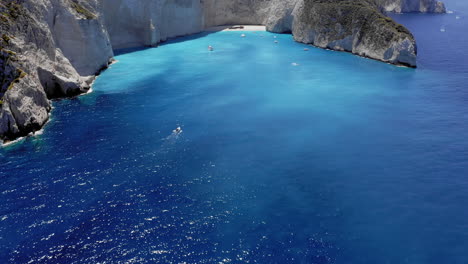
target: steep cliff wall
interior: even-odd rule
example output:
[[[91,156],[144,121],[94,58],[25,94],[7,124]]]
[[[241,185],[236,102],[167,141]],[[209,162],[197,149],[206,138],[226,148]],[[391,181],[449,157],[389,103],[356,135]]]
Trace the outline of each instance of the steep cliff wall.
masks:
[[[265,24],[264,23],[268,15],[270,6],[277,0],[265,1],[259,0],[255,1],[247,0],[234,0],[230,1],[224,0],[204,0],[205,26],[209,27],[213,26],[234,24],[255,25]]]
[[[208,27],[212,26],[236,24],[257,25],[263,25],[267,26],[267,30],[280,33],[285,32],[291,32],[293,19],[292,14],[294,7],[302,0],[258,0],[254,1],[250,0],[204,0],[205,25]]]
[[[2,42],[0,64],[7,70],[0,73],[2,84],[0,111],[0,140],[10,140],[38,130],[46,123],[50,109],[50,103],[48,99],[75,95],[85,92],[89,89],[93,77],[84,77],[97,73],[101,68],[106,66],[113,53],[106,34],[98,20],[98,16],[93,13],[93,6],[88,4],[69,0],[37,0],[33,1],[0,1],[0,25],[3,38]]]
[[[47,22],[52,34],[57,48],[59,48],[81,76],[86,76],[93,75],[108,64],[109,59],[113,56],[113,52],[109,37],[103,23],[103,18],[99,13],[100,8],[92,1],[85,1],[77,2],[71,1],[55,2],[51,1],[54,8],[49,11],[47,7],[40,12],[45,13],[52,11],[48,17]],[[66,8],[68,4],[71,4],[71,8]],[[90,11],[87,14],[84,10]]]
[[[105,21],[105,25],[109,33],[111,42],[114,49],[142,46],[152,46],[169,38],[200,32],[204,29],[204,20],[202,4],[200,0],[148,0],[144,1],[126,0],[101,0],[102,9]]]
[[[381,13],[382,6],[373,0],[282,0],[260,1],[238,0],[206,0],[205,10],[207,25],[231,24],[235,21],[241,21],[248,24],[264,24],[269,31],[281,33],[286,32],[292,32],[296,41],[334,50],[345,51],[394,64],[416,67],[416,43],[411,33],[403,27]],[[240,5],[244,8],[235,8]]]
[[[302,3],[302,6],[296,9],[293,30],[293,34],[295,39],[300,42],[312,44],[319,47],[348,52],[362,56],[371,58],[394,64],[416,67],[416,44],[413,36],[406,28],[380,13],[378,6],[371,1],[363,0],[348,1],[344,0],[337,2],[333,0],[307,0]]]

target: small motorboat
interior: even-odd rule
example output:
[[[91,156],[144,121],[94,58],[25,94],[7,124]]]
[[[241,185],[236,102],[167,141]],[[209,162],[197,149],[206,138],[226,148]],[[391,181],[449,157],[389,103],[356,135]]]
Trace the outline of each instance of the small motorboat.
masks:
[[[308,48],[304,48],[304,51],[309,51],[309,49]]]
[[[243,38],[247,36],[245,34],[241,34],[241,38],[242,36]]]
[[[178,127],[174,130],[173,129],[173,133],[178,134],[182,133],[182,130],[180,126]]]
[[[214,51],[214,48],[212,46],[208,46],[208,51]]]

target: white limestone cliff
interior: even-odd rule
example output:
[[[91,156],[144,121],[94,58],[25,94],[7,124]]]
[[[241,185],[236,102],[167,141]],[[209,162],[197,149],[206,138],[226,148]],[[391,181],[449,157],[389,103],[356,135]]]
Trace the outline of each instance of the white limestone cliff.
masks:
[[[89,19],[77,11],[72,2],[67,0],[36,0],[20,2],[12,1],[0,4],[2,37],[1,52],[4,58],[2,64],[6,65],[14,74],[7,76],[2,76],[4,85],[8,83],[8,87],[1,87],[2,100],[0,106],[0,138],[4,140],[11,140],[20,136],[24,136],[41,128],[48,119],[48,113],[51,109],[49,99],[78,95],[89,90],[93,76],[106,66],[113,55],[112,49],[106,31],[96,15],[96,19]],[[94,11],[97,6],[90,5],[86,7]]]
[[[142,46],[152,46],[157,45],[160,41],[164,41],[170,38],[201,32],[204,28],[204,20],[202,4],[200,0],[148,0],[144,1],[126,0],[101,0],[101,5],[106,28],[109,33],[111,43],[114,49],[117,49]]]
[[[412,34],[403,26],[398,24],[391,19],[385,16],[378,10],[378,6],[364,5],[365,1],[356,1],[352,3],[334,4],[330,4],[332,1],[314,0],[306,0],[301,3],[301,6],[297,6],[294,12],[294,18],[293,34],[296,41],[315,45],[315,46],[332,50],[343,51],[393,64],[412,67],[416,67],[416,59],[417,49],[415,40]],[[348,14],[347,17],[340,14]]]

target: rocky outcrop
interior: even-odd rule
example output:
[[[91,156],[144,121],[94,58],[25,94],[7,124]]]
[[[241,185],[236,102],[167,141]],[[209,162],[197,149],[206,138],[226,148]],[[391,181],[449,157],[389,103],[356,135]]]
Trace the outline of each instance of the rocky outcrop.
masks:
[[[0,51],[0,71],[2,72],[0,78],[1,83],[0,90],[2,98],[0,101],[0,134],[3,138],[10,139],[25,135],[29,131],[39,130],[48,118],[48,112],[50,109],[50,105],[42,89],[36,89],[31,77],[26,74],[23,70],[17,68],[16,60],[16,53],[5,50],[4,45]]]
[[[11,84],[9,88],[3,97],[0,112],[0,133],[4,140],[11,140],[21,136],[26,136],[28,133],[40,130],[43,125],[48,121],[48,113],[51,108],[50,104],[42,90],[36,88],[33,78],[27,77],[15,79]]]
[[[399,13],[406,12],[441,13],[445,13],[446,11],[445,5],[442,2],[434,0],[377,0],[377,2],[384,11],[391,12],[395,12]]]
[[[319,47],[335,50],[350,52],[362,56],[398,65],[402,65],[412,67],[416,67],[416,45],[413,35],[403,26],[398,24],[391,19],[385,16],[379,11],[378,6],[371,2],[365,0],[343,1],[337,2],[333,0],[307,0],[302,2],[301,6],[296,8],[293,32],[294,37],[298,42],[309,43]]]
[[[51,108],[49,99],[75,96],[88,91],[95,75],[107,67],[115,49],[143,46],[153,46],[169,38],[200,32],[206,27],[230,24],[263,24],[270,31],[280,33],[292,33],[297,41],[330,49],[344,51],[394,64],[414,67],[416,63],[416,45],[413,37],[405,28],[381,13],[386,11],[405,12],[411,11],[428,12],[441,12],[445,10],[443,4],[434,0],[33,0],[1,0],[0,5],[0,27],[1,31],[0,48],[0,140],[7,141],[40,129],[46,122]]]
[[[238,0],[206,0],[205,12],[207,16],[206,20],[209,25],[226,24],[231,24],[235,21],[240,21],[245,24],[264,24],[269,31],[281,33],[292,32],[296,41],[338,51],[344,51],[370,58],[394,64],[412,67],[416,67],[416,44],[413,36],[406,28],[396,23],[390,18],[381,13],[381,6],[373,0],[284,0],[260,1]],[[243,6],[237,9],[236,6]]]
[[[0,65],[8,70],[0,73],[0,78],[2,82],[0,114],[0,139],[7,141],[40,129],[48,119],[48,114],[51,109],[49,99],[76,95],[87,91],[90,87],[90,83],[94,75],[107,65],[113,54],[107,34],[99,19],[99,15],[93,15],[97,7],[85,2],[66,0],[42,0],[28,1],[11,0],[0,2],[0,26],[2,34]]]

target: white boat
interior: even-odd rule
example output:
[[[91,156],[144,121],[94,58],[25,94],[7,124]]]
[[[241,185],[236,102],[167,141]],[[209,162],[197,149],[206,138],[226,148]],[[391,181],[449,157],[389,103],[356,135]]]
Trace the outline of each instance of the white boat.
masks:
[[[173,129],[173,133],[178,134],[182,133],[182,131],[181,127],[177,127],[174,131]]]

